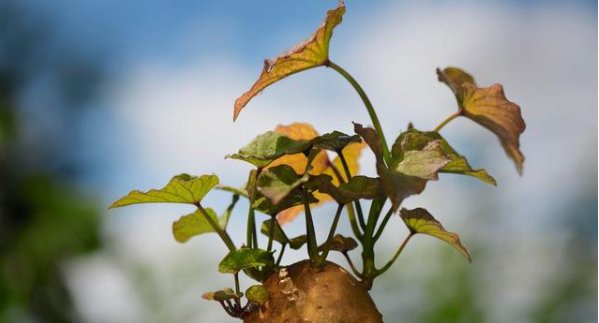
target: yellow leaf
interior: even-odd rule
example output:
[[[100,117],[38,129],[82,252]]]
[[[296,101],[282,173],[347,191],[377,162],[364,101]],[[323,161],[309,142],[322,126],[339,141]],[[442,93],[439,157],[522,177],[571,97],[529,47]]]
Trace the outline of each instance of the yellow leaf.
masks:
[[[452,67],[448,67],[442,71],[437,69],[438,79],[442,82],[448,85],[454,93],[458,102],[460,115],[463,115],[485,127],[495,134],[499,139],[508,156],[515,162],[518,171],[521,175],[523,168],[524,157],[519,148],[520,145],[519,138],[525,129],[525,123],[522,118],[520,106],[506,99],[502,86],[497,84],[484,88],[477,87],[471,75],[458,68]]]
[[[345,4],[341,1],[336,9],[328,11],[324,22],[314,33],[308,40],[298,45],[288,52],[280,56],[273,60],[265,60],[262,72],[258,79],[250,89],[235,101],[234,110],[234,120],[236,120],[240,112],[253,97],[268,86],[290,75],[312,68],[324,65],[328,62],[329,56],[329,43],[333,33],[333,29],[342,21],[342,17],[345,12]]]

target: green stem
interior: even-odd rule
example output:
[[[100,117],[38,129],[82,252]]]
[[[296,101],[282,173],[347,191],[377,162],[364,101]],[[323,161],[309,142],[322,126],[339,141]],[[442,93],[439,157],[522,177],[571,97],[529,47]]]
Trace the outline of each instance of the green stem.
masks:
[[[283,256],[285,250],[287,245],[287,243],[283,243],[285,244],[282,244],[282,248],[279,254],[278,258],[276,262],[276,266],[279,266]]]
[[[438,132],[446,125],[451,121],[462,114],[460,113],[462,112],[458,111],[453,114],[449,116],[438,125],[434,130],[434,132]]]
[[[333,221],[326,241],[324,245],[322,253],[319,258],[318,265],[321,265],[326,259],[330,250],[330,244],[332,243],[337,226],[339,221],[340,215],[342,211],[344,206],[341,204],[339,204]]]
[[[373,233],[378,219],[386,200],[385,198],[375,198],[372,202],[368,217],[368,221],[363,237],[363,250],[362,254],[363,262],[363,279],[366,281],[367,285],[371,285],[372,281],[376,275],[374,246],[375,242],[373,238]]]
[[[256,189],[256,180],[261,170],[259,167],[255,172],[251,172],[249,180],[250,186],[248,194],[249,194],[249,199],[248,220],[246,234],[246,243],[249,248],[258,248],[257,236],[255,218],[255,212],[253,206]]]
[[[239,277],[238,273],[236,273],[234,274],[235,282],[235,289],[236,295],[240,295],[240,288]],[[240,301],[238,296],[237,298],[236,296],[235,301],[237,305],[237,308],[240,309],[241,307]]]
[[[266,250],[270,252],[272,249],[274,234],[275,221],[277,221],[276,219],[276,215],[271,215],[271,218],[269,236],[267,248],[268,249]]]
[[[206,210],[202,207],[200,203],[195,204],[199,210],[211,226],[220,237],[229,249],[231,251],[237,250],[236,249],[235,245],[226,231],[222,230],[220,226],[210,217]]]
[[[360,278],[362,276],[360,272],[357,270],[350,257],[349,256],[347,251],[343,252],[342,253],[346,259],[348,263],[349,264],[351,269],[356,276]]]
[[[410,233],[403,242],[398,249],[390,261],[384,266],[381,269],[377,270],[377,274],[376,275],[378,276],[382,274],[388,270],[399,256],[409,241],[410,239],[414,234],[415,233]]]
[[[393,213],[393,209],[391,207],[388,212],[387,212],[376,233],[374,236],[374,240],[375,242],[379,239],[382,234],[387,223],[391,217]]]
[[[387,164],[391,164],[391,156],[385,138],[381,125],[374,109],[368,97],[362,88],[356,80],[345,70],[333,62],[329,61],[325,65],[332,68],[344,77],[354,88],[357,92],[361,98],[366,108],[380,139],[383,150],[384,159]]]
[[[309,204],[305,192],[303,197],[305,210],[306,226],[306,230],[308,237],[307,245],[309,257],[311,261],[316,261],[318,256],[317,244],[316,237],[313,220]]]
[[[352,179],[352,175],[347,162],[342,152],[340,151],[338,152],[337,152],[345,172],[347,177],[347,182]],[[360,203],[358,199],[354,202],[356,209],[357,213],[357,217],[362,228],[363,230],[366,226],[365,223],[362,208]]]
[[[362,234],[356,220],[354,209],[351,203],[347,203],[346,206],[348,214],[348,216],[351,226],[353,232],[356,237],[360,240],[362,239]],[[344,180],[341,174],[337,168],[333,164],[329,164],[335,175],[339,182],[343,184]],[[364,229],[364,226],[362,226],[362,229]]]

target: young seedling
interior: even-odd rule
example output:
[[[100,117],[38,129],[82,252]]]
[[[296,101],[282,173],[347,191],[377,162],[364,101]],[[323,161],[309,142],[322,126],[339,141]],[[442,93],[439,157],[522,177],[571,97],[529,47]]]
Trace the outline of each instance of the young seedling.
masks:
[[[234,120],[254,96],[272,84],[292,74],[316,67],[328,67],[345,78],[361,97],[374,128],[354,123],[354,136],[336,131],[321,135],[309,124],[299,123],[279,127],[258,136],[247,145],[228,157],[253,164],[247,183],[243,188],[220,185],[217,175],[190,176],[186,174],[176,175],[164,188],[145,192],[134,191],[113,203],[111,208],[141,203],[186,203],[194,206],[197,210],[172,223],[175,240],[183,243],[195,236],[211,232],[217,233],[230,251],[218,265],[219,272],[233,275],[233,287],[203,294],[204,298],[219,302],[228,314],[248,322],[366,322],[382,322],[382,317],[368,293],[374,281],[393,265],[412,237],[417,234],[430,235],[450,244],[470,261],[471,256],[456,234],[448,231],[424,208],[400,209],[405,198],[423,192],[428,181],[437,180],[439,172],[470,176],[492,185],[496,182],[485,170],[472,168],[466,159],[452,148],[439,131],[456,117],[466,117],[495,133],[520,174],[525,160],[519,148],[519,138],[525,127],[519,106],[507,100],[500,84],[478,88],[472,76],[459,68],[451,67],[437,70],[438,80],[449,87],[457,99],[457,110],[431,131],[418,130],[410,124],[407,130],[400,133],[389,148],[375,110],[359,83],[345,70],[330,59],[328,49],[334,28],[341,23],[346,6],[341,2],[335,10],[329,10],[322,26],[305,42],[273,60],[266,60],[262,72],[254,85],[234,103]],[[396,213],[410,231],[392,257],[380,267],[375,262],[375,247],[387,224]],[[240,198],[248,199],[246,238],[239,246],[228,234],[227,225],[233,209]],[[337,205],[326,240],[317,241],[311,209],[329,201]],[[232,202],[220,218],[213,209],[204,207],[202,200],[214,188],[232,193]],[[359,175],[358,157],[367,145],[374,154],[377,177]],[[283,224],[302,213],[305,220],[305,235],[291,238],[285,233]],[[286,266],[281,263],[286,248],[301,249],[305,245],[308,259]],[[343,253],[352,274],[326,259],[331,251]],[[343,214],[347,215],[352,231],[352,237],[336,233]],[[259,282],[242,293],[238,277],[242,273]],[[361,264],[354,264],[348,254],[355,249],[361,250]],[[258,230],[267,237],[267,245],[259,245]],[[257,222],[257,212],[265,214],[266,218],[260,226]],[[333,161],[329,159],[327,151],[337,155]],[[281,246],[275,251],[274,242]]]

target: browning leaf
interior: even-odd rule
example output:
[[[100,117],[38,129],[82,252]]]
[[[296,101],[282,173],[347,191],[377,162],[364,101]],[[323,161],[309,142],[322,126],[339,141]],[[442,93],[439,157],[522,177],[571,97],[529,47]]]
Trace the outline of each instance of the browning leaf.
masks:
[[[342,17],[345,12],[345,5],[341,1],[335,10],[329,10],[323,23],[308,40],[298,45],[289,52],[282,55],[273,60],[265,60],[262,72],[258,79],[250,89],[235,101],[234,110],[234,120],[236,120],[240,112],[253,97],[268,86],[290,75],[312,68],[324,65],[328,62],[329,54],[329,43],[333,33],[333,29],[342,22]]]
[[[468,251],[461,243],[458,235],[454,233],[446,231],[439,221],[436,220],[426,209],[420,208],[410,210],[404,209],[400,210],[400,216],[404,221],[407,226],[412,233],[418,233],[427,234],[440,239],[450,244],[466,257],[471,263],[471,257]]]
[[[518,171],[521,175],[523,168],[524,157],[520,149],[519,137],[525,131],[525,123],[522,118],[520,106],[506,99],[502,86],[497,84],[484,88],[477,87],[472,76],[458,68],[452,67],[448,67],[443,70],[437,69],[438,78],[442,82],[448,85],[454,93],[458,102],[460,114],[465,116],[493,132],[498,137],[508,156],[514,161]]]

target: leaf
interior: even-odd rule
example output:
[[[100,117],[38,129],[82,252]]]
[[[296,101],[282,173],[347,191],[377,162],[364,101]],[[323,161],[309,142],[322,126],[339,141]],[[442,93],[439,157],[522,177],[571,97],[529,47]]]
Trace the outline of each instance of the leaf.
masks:
[[[310,148],[312,144],[310,141],[304,140],[294,140],[284,135],[271,131],[270,131],[258,136],[246,146],[240,149],[238,153],[226,156],[229,158],[238,159],[248,162],[259,168],[265,167],[266,166],[276,159],[284,155],[300,153]]]
[[[252,285],[247,289],[245,294],[247,299],[251,302],[261,305],[265,304],[269,299],[270,295],[267,289],[267,288],[262,285]]]
[[[376,166],[377,172],[380,177],[380,182],[385,193],[392,203],[392,210],[397,210],[404,199],[412,195],[418,194],[422,192],[426,185],[426,180],[421,178],[404,174],[394,169],[390,169],[385,165],[383,156],[382,145],[375,129],[369,127],[365,128],[360,124],[354,123],[354,131],[361,136],[369,146],[375,155],[377,161]]]
[[[214,228],[210,224],[206,219],[206,217],[198,210],[190,214],[180,217],[177,221],[173,222],[172,231],[173,229],[173,234],[176,240],[181,243],[187,242],[191,237],[205,233],[215,232]],[[210,208],[205,208],[206,212],[215,223],[219,222],[216,213]]]
[[[354,249],[358,246],[356,240],[350,237],[345,237],[337,233],[333,238],[328,246],[329,250],[337,251],[342,253],[350,251]],[[326,248],[326,243],[319,247],[320,252]]]
[[[280,226],[277,222],[278,221],[274,221],[273,239],[278,242],[282,244],[286,244],[290,243],[288,238]],[[270,218],[269,220],[265,220],[262,224],[261,229],[261,233],[262,233],[268,237],[270,237],[271,227],[273,226],[273,222]]]
[[[465,157],[456,152],[440,134],[436,132],[424,132],[412,128],[400,134],[392,148],[392,160],[403,160],[404,151],[420,150],[433,141],[437,141],[440,147],[446,155],[451,161],[440,170],[439,172],[459,174],[475,177],[489,184],[496,185],[496,180],[483,169],[473,169],[469,164]]]
[[[307,243],[307,235],[300,235],[300,236],[293,238],[289,240],[289,245],[292,249],[296,250],[300,249],[303,245]]]
[[[202,297],[203,298],[207,300],[212,300],[221,302],[222,301],[233,299],[238,299],[243,296],[243,293],[237,294],[230,288],[225,288],[227,289],[220,290],[213,292],[208,292],[203,294]]]
[[[307,174],[301,177],[299,177],[291,167],[286,165],[280,165],[275,167],[267,169],[261,173],[257,181],[257,189],[262,195],[270,199],[273,205],[277,204],[299,186],[307,181],[309,177]]]
[[[311,190],[317,190],[330,196],[339,204],[343,205],[361,199],[372,199],[378,196],[381,196],[382,191],[377,178],[372,178],[364,176],[354,176],[348,183],[343,183],[338,187],[333,184],[332,179],[329,175],[319,175],[317,176],[312,176],[309,181],[305,185],[305,187]]]
[[[525,123],[522,118],[520,106],[506,99],[502,86],[497,84],[484,88],[477,87],[472,77],[465,72],[457,68],[447,68],[441,71],[437,68],[438,79],[450,87],[456,96],[459,106],[459,113],[488,129],[498,137],[504,149],[509,157],[514,161],[518,171],[521,175],[523,168],[524,157],[519,148],[520,146],[519,138],[525,129]]]
[[[471,263],[471,257],[468,251],[461,243],[458,235],[454,233],[446,231],[442,225],[426,210],[422,208],[417,208],[413,210],[404,209],[400,210],[400,216],[406,224],[409,229],[412,233],[420,233],[430,235],[440,239],[450,244],[466,257]]]
[[[438,141],[432,141],[420,150],[411,150],[404,152],[403,159],[395,168],[395,170],[409,176],[417,177],[429,180],[437,180],[438,178],[437,174],[439,170],[445,166],[451,161],[441,148]]]
[[[218,184],[219,180],[216,175],[203,175],[199,177],[191,176],[187,174],[181,174],[172,178],[164,188],[158,190],[154,189],[147,192],[143,192],[136,190],[132,191],[126,196],[114,202],[109,208],[113,208],[142,203],[184,203],[195,204],[199,203],[208,192]]]
[[[272,252],[261,249],[256,249],[242,248],[229,252],[219,264],[218,270],[222,273],[229,273],[234,274],[244,269],[251,268],[255,268],[273,266],[274,262]]]
[[[268,215],[276,215],[285,210],[303,204],[303,199],[301,194],[296,191],[292,191],[291,193],[277,204],[273,204],[269,199],[263,196],[259,196],[256,200],[253,205],[254,209],[259,211]],[[308,194],[308,203],[317,203],[318,201],[312,194]]]
[[[358,143],[362,142],[361,138],[356,135],[350,136],[341,132],[337,131],[333,131],[332,133],[328,133],[318,137],[313,140],[313,146],[316,148],[328,150],[336,152],[341,152],[345,147],[351,143]]]
[[[325,151],[311,149],[308,157],[302,153],[287,155],[282,156],[271,163],[268,167],[272,167],[285,164],[293,168],[297,174],[302,174],[305,172],[308,162],[312,166],[308,173],[313,174],[320,174],[329,164],[329,160]],[[274,131],[283,135],[285,135],[294,140],[309,140],[311,141],[320,135],[313,126],[307,123],[293,123],[288,125],[278,125]]]
[[[324,65],[328,62],[329,54],[329,43],[333,33],[333,29],[342,21],[342,17],[345,12],[345,6],[341,1],[336,9],[328,11],[324,22],[308,40],[298,45],[289,52],[282,55],[273,60],[265,60],[264,67],[260,76],[251,89],[238,98],[235,102],[234,109],[234,120],[236,120],[240,112],[253,97],[268,86],[290,75],[312,68]]]
[[[225,191],[231,193],[235,195],[239,195],[245,197],[245,198],[249,198],[249,195],[247,190],[245,189],[247,188],[238,188],[229,186],[221,185],[217,185],[215,188],[219,190]]]

